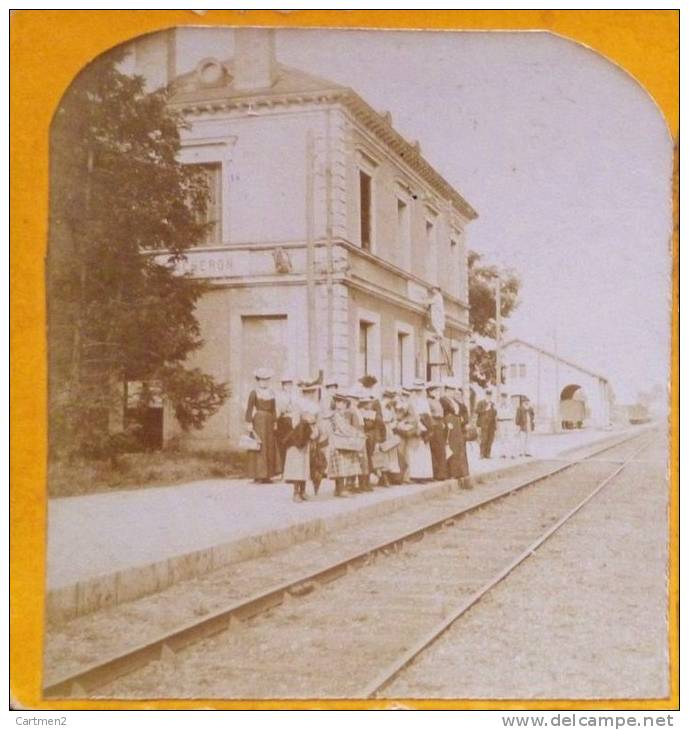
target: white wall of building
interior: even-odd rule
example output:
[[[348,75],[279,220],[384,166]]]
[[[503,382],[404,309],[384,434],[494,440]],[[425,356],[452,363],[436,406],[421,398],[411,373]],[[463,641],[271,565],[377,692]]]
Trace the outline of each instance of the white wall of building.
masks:
[[[505,381],[504,389],[511,395],[527,395],[533,404],[537,415],[539,428],[552,429],[559,414],[559,405],[561,392],[567,385],[578,385],[586,396],[587,414],[585,426],[604,427],[609,425],[611,417],[611,394],[606,380],[602,378],[554,357],[519,341],[506,344],[503,350],[502,358],[505,369]]]

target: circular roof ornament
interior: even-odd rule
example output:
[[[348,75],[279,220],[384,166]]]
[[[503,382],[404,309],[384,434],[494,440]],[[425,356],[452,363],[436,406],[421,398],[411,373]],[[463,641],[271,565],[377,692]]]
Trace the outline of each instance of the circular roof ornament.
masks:
[[[221,85],[225,78],[226,70],[222,63],[214,58],[210,57],[201,60],[197,65],[196,70],[196,75],[200,85],[206,87],[211,87]]]

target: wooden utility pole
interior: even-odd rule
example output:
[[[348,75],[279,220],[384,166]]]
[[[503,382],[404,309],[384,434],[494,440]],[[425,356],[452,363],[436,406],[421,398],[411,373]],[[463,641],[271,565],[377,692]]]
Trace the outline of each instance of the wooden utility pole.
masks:
[[[315,292],[314,269],[314,176],[315,158],[314,135],[310,129],[307,133],[306,146],[306,199],[305,203],[306,219],[306,265],[308,356],[309,378],[316,372],[317,360],[316,349]]]
[[[557,324],[553,331],[554,341],[555,371],[555,391],[554,414],[554,432],[556,433],[560,432],[561,428],[560,405],[559,370],[558,341]]]
[[[334,293],[333,278],[334,272],[333,249],[332,183],[331,119],[331,113],[329,109],[327,113],[325,145],[326,149],[325,185],[326,199],[326,239],[327,261],[327,346],[326,371],[332,378],[334,365]]]
[[[496,293],[495,297],[496,301],[496,397],[495,402],[498,403],[500,399],[502,374],[502,337],[501,314],[501,278],[499,273],[496,277]]]

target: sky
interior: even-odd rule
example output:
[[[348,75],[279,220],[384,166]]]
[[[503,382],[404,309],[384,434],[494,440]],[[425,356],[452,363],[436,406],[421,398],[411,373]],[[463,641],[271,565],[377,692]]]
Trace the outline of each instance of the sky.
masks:
[[[467,244],[488,262],[517,271],[521,278],[520,306],[507,321],[508,334],[552,350],[556,332],[559,354],[608,377],[620,402],[633,402],[638,392],[668,381],[670,331],[670,268],[672,143],[664,119],[652,99],[634,79],[600,55],[567,39],[543,32],[431,32],[279,30],[276,37],[278,61],[351,87],[378,111],[390,110],[395,128],[409,140],[419,140],[424,157],[467,199],[480,216],[467,227]],[[201,57],[230,58],[234,50],[231,30],[206,29],[181,36],[178,60],[180,73],[193,68]]]

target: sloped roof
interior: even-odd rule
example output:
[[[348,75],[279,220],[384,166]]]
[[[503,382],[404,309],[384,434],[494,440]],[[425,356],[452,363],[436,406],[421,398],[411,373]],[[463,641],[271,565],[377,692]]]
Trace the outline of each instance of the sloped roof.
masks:
[[[601,380],[608,382],[608,378],[601,374],[590,370],[574,363],[569,360],[530,343],[520,338],[513,338],[501,346],[504,351],[508,346],[518,343],[558,361],[583,373]]]
[[[273,85],[263,89],[237,90],[233,83],[233,60],[221,61],[227,72],[222,82],[217,85],[205,86],[199,83],[196,70],[177,77],[171,86],[170,104],[186,111],[211,111],[233,106],[261,106],[292,102],[340,102],[361,122],[399,155],[403,162],[411,167],[434,188],[451,201],[460,212],[470,220],[477,218],[478,214],[462,196],[421,154],[419,146],[408,142],[392,126],[389,118],[377,112],[350,88],[282,64],[277,64],[278,70],[277,79]]]

